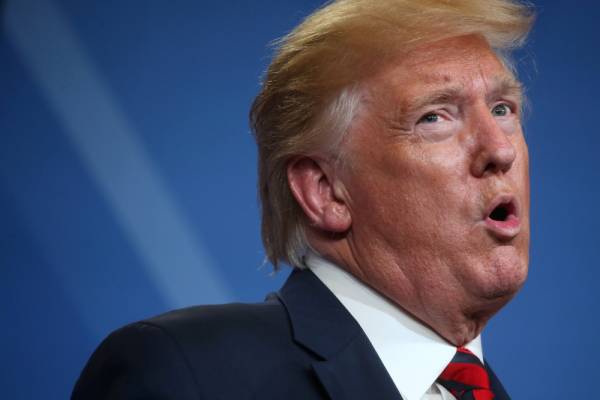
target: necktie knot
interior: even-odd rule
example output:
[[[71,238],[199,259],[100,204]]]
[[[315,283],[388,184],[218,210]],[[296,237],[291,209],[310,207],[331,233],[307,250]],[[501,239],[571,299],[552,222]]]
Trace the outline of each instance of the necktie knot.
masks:
[[[494,399],[494,395],[490,388],[490,380],[487,371],[477,356],[465,348],[459,347],[453,359],[439,377],[437,381],[448,390],[459,400],[490,400]]]

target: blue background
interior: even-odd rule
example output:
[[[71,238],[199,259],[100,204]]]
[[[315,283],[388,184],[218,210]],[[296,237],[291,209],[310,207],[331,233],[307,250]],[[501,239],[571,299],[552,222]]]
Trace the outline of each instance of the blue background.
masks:
[[[141,1],[9,0],[4,3],[0,46],[0,382],[3,399],[67,398],[85,361],[102,338],[120,325],[185,305],[231,301],[256,301],[280,286],[288,271],[272,276],[263,262],[256,193],[255,148],[247,123],[247,112],[271,53],[266,44],[290,29],[321,1],[277,0],[215,2],[189,1]],[[600,77],[599,34],[600,7],[594,1],[536,1],[539,17],[528,47],[516,55],[532,106],[525,123],[531,156],[533,238],[529,281],[522,292],[490,323],[484,337],[485,353],[515,399],[592,398],[600,377],[598,335],[599,282],[598,257],[599,109]]]

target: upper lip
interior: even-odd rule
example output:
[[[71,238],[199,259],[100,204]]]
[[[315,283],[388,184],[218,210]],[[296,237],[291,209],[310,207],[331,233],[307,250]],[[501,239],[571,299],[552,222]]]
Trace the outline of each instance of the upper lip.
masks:
[[[513,215],[518,218],[520,217],[520,207],[518,202],[515,196],[508,194],[503,194],[494,198],[494,199],[485,212],[484,219],[489,218],[492,213],[498,206],[502,205],[506,205],[508,208],[508,214]]]

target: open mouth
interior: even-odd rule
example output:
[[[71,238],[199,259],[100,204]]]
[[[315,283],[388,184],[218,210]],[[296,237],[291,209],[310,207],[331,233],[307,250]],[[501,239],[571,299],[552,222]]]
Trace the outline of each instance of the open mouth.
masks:
[[[496,207],[495,206],[489,215],[489,218],[494,221],[504,222],[508,220],[511,215],[515,215],[515,207],[513,201],[509,201],[498,204]]]
[[[515,237],[519,233],[521,225],[516,200],[511,196],[501,196],[492,205],[485,219],[486,225],[492,234],[499,239],[504,240],[509,240]]]

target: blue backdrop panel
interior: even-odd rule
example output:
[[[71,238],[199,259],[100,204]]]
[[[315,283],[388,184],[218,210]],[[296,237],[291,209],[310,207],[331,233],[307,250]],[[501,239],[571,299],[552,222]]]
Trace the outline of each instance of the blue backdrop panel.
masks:
[[[256,151],[248,126],[248,110],[271,53],[267,44],[293,27],[322,1],[265,0],[260,2],[122,1],[84,2],[73,0],[9,0],[4,3],[0,36],[0,246],[0,358],[5,366],[0,374],[3,399],[66,398],[85,361],[105,334],[125,323],[185,305],[231,301],[260,301],[267,292],[278,289],[288,271],[273,276],[263,264],[256,185]],[[484,336],[484,352],[515,399],[591,397],[598,375],[597,310],[600,306],[597,235],[600,172],[596,155],[600,142],[595,112],[598,105],[600,59],[597,50],[599,6],[593,1],[566,2],[537,0],[538,20],[527,48],[517,54],[521,76],[528,89],[531,108],[525,123],[531,155],[532,197],[532,241],[530,279],[521,293],[491,322]]]

